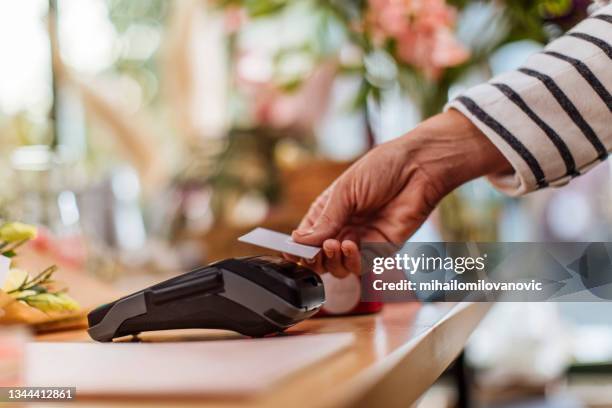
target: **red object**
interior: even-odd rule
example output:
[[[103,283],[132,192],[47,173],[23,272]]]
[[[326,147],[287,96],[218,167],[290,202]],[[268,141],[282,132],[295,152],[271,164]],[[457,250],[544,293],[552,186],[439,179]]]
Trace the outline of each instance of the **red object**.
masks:
[[[347,312],[343,313],[332,313],[327,311],[323,307],[314,317],[331,317],[347,315],[352,315],[371,314],[380,312],[382,309],[384,304],[381,302],[359,302],[353,309]]]
[[[331,316],[354,315],[376,313],[382,310],[383,306],[383,302],[367,302],[361,301],[361,282],[358,276],[350,275],[341,279],[335,277],[330,274],[324,274],[322,277],[324,283],[326,298],[326,302],[322,308],[317,314],[316,317]]]

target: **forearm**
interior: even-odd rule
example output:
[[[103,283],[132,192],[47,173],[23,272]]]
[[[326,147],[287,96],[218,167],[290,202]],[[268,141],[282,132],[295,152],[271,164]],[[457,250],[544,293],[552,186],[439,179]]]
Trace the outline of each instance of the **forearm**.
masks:
[[[448,107],[459,110],[475,124],[497,147],[510,162],[514,170],[511,176],[490,178],[494,185],[508,194],[517,195],[549,186],[562,186],[572,178],[584,173],[598,163],[606,159],[612,148],[612,132],[610,126],[612,118],[612,10],[612,4],[578,25],[567,34],[549,44],[544,51],[532,55],[520,69],[501,74],[487,83],[471,88],[449,103]]]

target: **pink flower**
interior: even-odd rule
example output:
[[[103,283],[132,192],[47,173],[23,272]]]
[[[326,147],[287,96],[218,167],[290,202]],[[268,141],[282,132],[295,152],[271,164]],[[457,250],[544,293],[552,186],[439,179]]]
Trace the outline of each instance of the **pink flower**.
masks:
[[[372,12],[370,16],[373,27],[373,31],[377,36],[384,37],[392,37],[400,35],[408,28],[410,17],[410,11],[406,1],[390,0],[370,0],[369,4]]]
[[[387,40],[391,39],[397,41],[397,57],[403,62],[414,66],[421,70],[430,78],[438,78],[444,68],[459,64],[465,61],[469,55],[467,51],[454,37],[452,31],[456,16],[454,9],[446,4],[444,0],[370,0],[366,23],[375,44],[381,45]]]

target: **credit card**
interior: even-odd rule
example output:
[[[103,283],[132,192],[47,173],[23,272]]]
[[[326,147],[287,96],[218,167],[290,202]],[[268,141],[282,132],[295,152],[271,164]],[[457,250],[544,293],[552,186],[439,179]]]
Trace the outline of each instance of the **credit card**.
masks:
[[[259,227],[252,231],[238,238],[239,241],[274,250],[306,259],[312,259],[320,252],[321,248],[317,247],[300,244],[293,241],[290,235]]]

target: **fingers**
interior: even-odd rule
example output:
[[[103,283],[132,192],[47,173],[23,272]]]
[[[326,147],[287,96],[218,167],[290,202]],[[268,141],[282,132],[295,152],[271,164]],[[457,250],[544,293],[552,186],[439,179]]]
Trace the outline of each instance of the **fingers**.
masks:
[[[349,240],[344,240],[341,245],[341,250],[343,254],[343,264],[344,268],[348,273],[353,274],[359,275],[361,272],[361,258],[357,244],[353,241]]]
[[[324,242],[323,247],[325,258],[324,265],[327,270],[335,276],[339,278],[343,278],[349,274],[349,271],[344,267],[342,250],[341,249],[341,245],[339,241],[333,239],[329,239]]]
[[[323,251],[312,260],[305,260],[301,259],[300,263],[304,265],[308,268],[320,274],[328,272],[338,278],[343,278],[351,274],[359,274],[361,270],[361,260],[359,250],[356,243],[349,240],[345,240],[341,242],[330,238],[323,243]],[[289,255],[284,255],[286,259],[291,260],[295,262],[296,257]]]
[[[305,231],[311,228],[315,223],[319,217],[329,198],[330,187],[323,192],[317,198],[311,205],[305,216],[303,218],[298,226],[297,231]]]
[[[327,239],[336,237],[346,223],[350,215],[349,211],[351,206],[347,198],[347,193],[344,187],[339,183],[335,183],[333,188],[327,190],[315,203],[309,212],[308,216],[310,222],[302,223],[299,228],[292,233],[292,237],[296,242],[308,245],[320,246]]]

